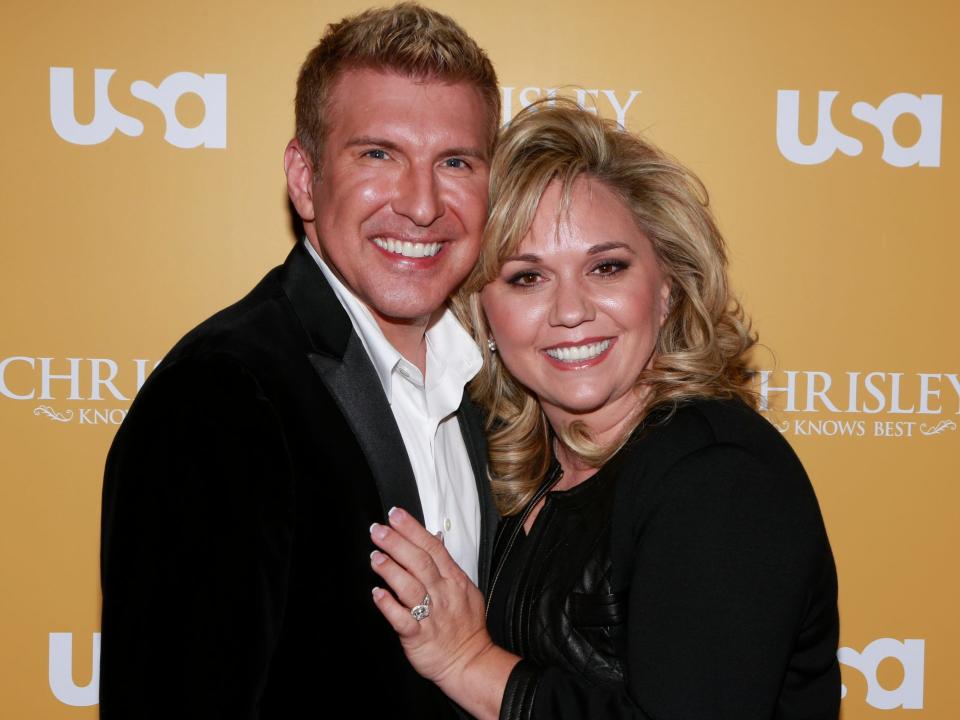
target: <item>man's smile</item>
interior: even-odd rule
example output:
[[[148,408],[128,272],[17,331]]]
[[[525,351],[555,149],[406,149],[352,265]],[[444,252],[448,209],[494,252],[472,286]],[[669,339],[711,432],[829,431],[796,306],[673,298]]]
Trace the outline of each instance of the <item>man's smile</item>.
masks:
[[[385,251],[405,257],[414,259],[432,257],[438,254],[442,248],[443,243],[439,242],[415,242],[382,237],[375,237],[371,239],[375,245]]]

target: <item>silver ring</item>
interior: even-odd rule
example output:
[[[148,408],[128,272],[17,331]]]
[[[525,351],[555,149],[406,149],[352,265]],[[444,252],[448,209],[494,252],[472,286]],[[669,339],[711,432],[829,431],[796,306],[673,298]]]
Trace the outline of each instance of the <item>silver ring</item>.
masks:
[[[420,604],[412,608],[410,612],[414,619],[418,622],[422,621],[430,616],[431,597],[427,593]]]

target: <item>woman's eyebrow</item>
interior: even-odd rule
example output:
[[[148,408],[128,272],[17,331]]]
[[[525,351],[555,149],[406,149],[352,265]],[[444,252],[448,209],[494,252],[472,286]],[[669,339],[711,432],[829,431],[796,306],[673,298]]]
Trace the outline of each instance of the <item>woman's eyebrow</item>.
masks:
[[[539,263],[543,260],[541,257],[534,254],[521,254],[523,255],[512,256],[505,259],[504,264],[511,262],[520,262]]]
[[[608,242],[592,246],[587,252],[588,255],[594,255],[616,249],[624,249],[634,254],[636,254],[633,248],[629,244],[620,242]]]

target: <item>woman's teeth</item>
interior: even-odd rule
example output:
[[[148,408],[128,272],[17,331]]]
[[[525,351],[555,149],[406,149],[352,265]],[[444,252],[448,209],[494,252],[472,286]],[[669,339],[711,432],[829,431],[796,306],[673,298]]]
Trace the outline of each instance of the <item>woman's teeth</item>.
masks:
[[[580,362],[593,359],[601,354],[609,348],[611,344],[611,340],[606,340],[599,342],[586,345],[568,347],[547,349],[546,352],[549,356],[559,361],[569,363]]]
[[[401,255],[405,257],[414,258],[431,257],[436,255],[441,249],[442,243],[417,243],[406,241],[399,241],[391,239],[377,238],[373,238],[373,242],[379,247],[389,252]]]

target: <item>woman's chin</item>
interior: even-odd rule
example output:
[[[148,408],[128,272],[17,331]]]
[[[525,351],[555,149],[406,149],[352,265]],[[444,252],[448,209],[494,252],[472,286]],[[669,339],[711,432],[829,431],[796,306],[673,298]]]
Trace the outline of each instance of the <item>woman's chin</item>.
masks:
[[[540,400],[549,417],[552,410],[562,415],[569,415],[574,420],[579,419],[588,420],[592,416],[604,410],[609,403],[609,395],[598,396],[590,395],[571,397],[551,397],[541,396]]]
[[[633,417],[642,403],[642,398],[637,395],[634,383],[625,383],[610,387],[593,386],[580,388],[580,392],[554,392],[540,394],[538,398],[549,420],[554,424],[560,423],[568,424],[579,420],[599,428],[612,428]]]

